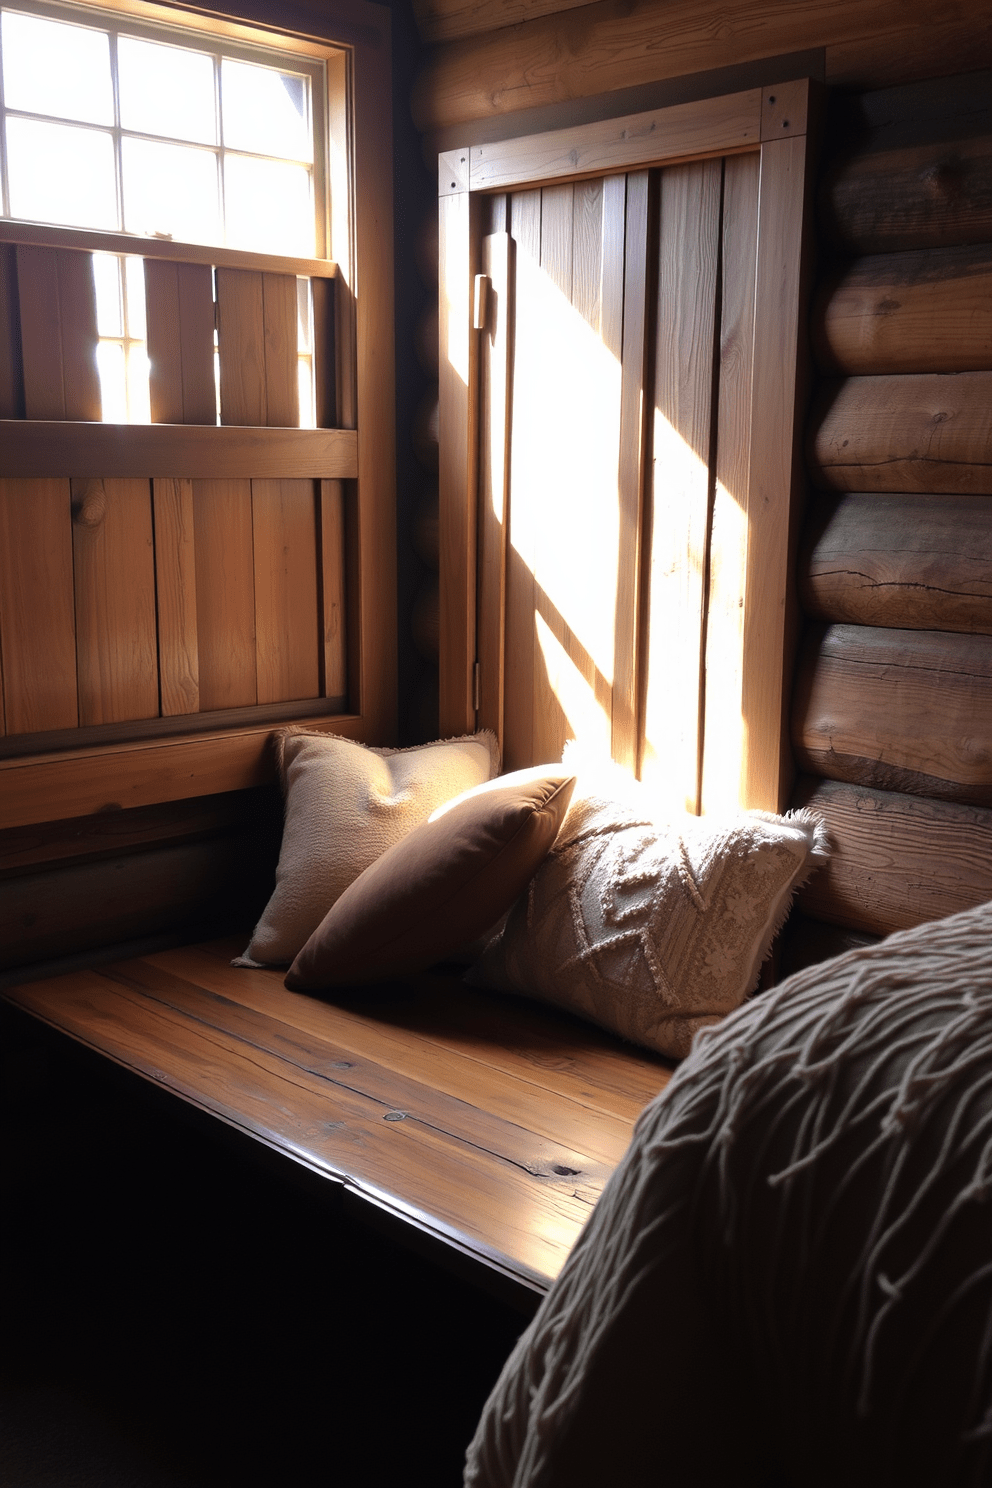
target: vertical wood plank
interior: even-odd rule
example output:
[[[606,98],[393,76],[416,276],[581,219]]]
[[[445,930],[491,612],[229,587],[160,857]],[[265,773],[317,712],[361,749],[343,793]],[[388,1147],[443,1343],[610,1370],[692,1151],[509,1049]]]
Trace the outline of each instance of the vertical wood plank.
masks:
[[[801,289],[805,270],[804,221],[807,169],[807,137],[800,136],[766,142],[761,146],[750,462],[748,481],[749,554],[745,597],[743,651],[745,657],[742,708],[746,745],[742,786],[742,805],[778,811],[790,786],[784,712],[788,578],[798,467],[799,414],[796,402],[803,392],[799,352]]]
[[[256,634],[257,701],[265,703],[318,697],[320,691],[319,676],[317,593],[317,529],[314,484],[306,480],[253,480],[252,505]]]
[[[299,427],[299,409],[297,325],[298,311],[296,277],[291,275],[264,273],[262,277],[263,303],[266,423],[271,426]]]
[[[2,244],[0,248],[0,418],[24,418],[23,371],[21,357],[20,317],[18,299],[16,246],[12,244]]]
[[[698,811],[706,570],[709,520],[711,416],[722,162],[713,160],[664,169],[661,178],[658,300],[655,363],[649,628],[641,773],[672,809]]]
[[[151,412],[152,422],[214,424],[216,420],[216,392],[214,378],[214,316],[212,274],[209,265],[182,264],[148,258],[144,262]]]
[[[2,655],[5,725],[8,734],[74,727],[78,724],[71,518],[69,483],[64,480],[26,480],[4,479],[0,481],[0,651]]]
[[[601,178],[577,183],[573,187],[572,220],[573,304],[590,326],[599,333],[602,328],[602,303],[604,192],[608,182]]]
[[[192,481],[162,478],[153,480],[153,501],[156,591],[161,714],[166,717],[193,713],[199,710],[199,679],[197,629],[195,552]]]
[[[265,349],[265,331],[262,274],[254,271],[218,268],[216,272],[219,330],[221,423],[262,427],[266,422]]]
[[[439,718],[441,735],[459,735],[475,728],[473,681],[476,639],[477,391],[477,335],[472,330],[473,275],[476,267],[472,203],[467,191],[439,197],[439,538],[441,575],[439,629]]]
[[[313,329],[313,370],[315,389],[315,419],[317,427],[335,427],[338,423],[336,376],[336,324],[335,309],[337,279],[313,278],[311,282]]]
[[[338,480],[325,480],[320,482],[320,626],[323,654],[321,693],[324,697],[345,699],[348,691],[347,652],[346,533],[344,483]]]
[[[482,271],[490,280],[486,325],[481,338],[480,380],[479,577],[478,656],[480,669],[479,726],[492,729],[503,747],[504,644],[505,632],[510,370],[509,354],[513,321],[510,291],[512,276],[512,241],[504,231],[485,236],[482,247]]]
[[[643,490],[648,423],[645,390],[647,372],[649,275],[648,270],[650,177],[646,171],[627,176],[625,205],[607,200],[611,211],[624,211],[626,226],[624,247],[622,373],[619,462],[620,527],[617,572],[613,681],[611,748],[613,758],[635,772],[638,764],[640,584]],[[618,274],[611,270],[608,283],[614,285]]]
[[[66,418],[62,368],[62,352],[59,301],[57,255],[54,249],[18,245],[16,252],[24,379],[25,415],[28,419],[61,420]]]
[[[147,480],[74,480],[72,494],[77,669],[80,725],[101,724],[158,716],[159,704],[156,644],[155,590],[150,485]]]
[[[198,480],[193,482],[193,500],[200,711],[249,705],[256,702],[256,659],[251,487],[249,480]]]
[[[541,241],[540,263],[545,274],[567,299],[572,300],[572,274],[574,187],[570,182],[562,185],[545,187],[542,192]]]
[[[701,802],[703,812],[736,810],[740,803],[741,769],[746,745],[742,713],[744,608],[748,554],[748,476],[750,460],[755,265],[758,225],[759,156],[755,153],[726,158],[724,166],[723,255],[716,475],[710,543],[710,576],[706,632],[706,690]]]
[[[533,470],[529,460],[529,447],[534,436],[535,411],[530,402],[538,393],[534,369],[539,347],[541,204],[541,190],[514,193],[510,200],[510,225],[514,244],[513,335],[511,358],[509,493],[504,669],[504,767],[510,771],[534,763],[533,697],[536,603],[534,576],[534,525],[531,516]]]
[[[101,396],[96,363],[97,330],[95,289],[91,254],[78,251],[65,251],[57,253],[60,332],[61,336],[65,415],[68,420],[99,421],[102,415]]]

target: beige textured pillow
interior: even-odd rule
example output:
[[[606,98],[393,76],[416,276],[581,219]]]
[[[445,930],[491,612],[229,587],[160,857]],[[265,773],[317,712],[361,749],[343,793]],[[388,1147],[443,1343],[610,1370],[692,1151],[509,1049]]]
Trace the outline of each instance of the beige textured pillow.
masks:
[[[622,801],[583,788],[582,778],[555,846],[468,978],[471,982],[549,1000],[636,1042],[672,1057],[686,1056],[696,1030],[715,1023],[741,1003],[756,984],[760,966],[789,907],[794,890],[826,855],[826,832],[812,812],[796,812],[785,818],[757,812],[721,819],[686,816],[671,821],[652,816],[648,791],[625,786]]]
[[[498,746],[490,731],[403,750],[372,748],[328,733],[289,729],[277,735],[285,800],[284,830],[273,894],[253,934],[243,962],[289,965],[344,889],[378,857],[427,819],[438,807],[464,791],[491,778],[499,770]]]

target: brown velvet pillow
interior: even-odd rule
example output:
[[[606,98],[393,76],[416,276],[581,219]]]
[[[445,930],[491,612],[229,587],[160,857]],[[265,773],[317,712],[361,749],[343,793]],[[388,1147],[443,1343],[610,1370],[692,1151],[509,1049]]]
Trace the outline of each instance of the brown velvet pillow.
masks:
[[[315,990],[372,981],[418,971],[476,939],[496,923],[520,895],[554,843],[571,796],[575,778],[562,768],[540,767],[505,776],[461,794],[371,864],[337,899],[297,956],[284,982],[293,990]]]

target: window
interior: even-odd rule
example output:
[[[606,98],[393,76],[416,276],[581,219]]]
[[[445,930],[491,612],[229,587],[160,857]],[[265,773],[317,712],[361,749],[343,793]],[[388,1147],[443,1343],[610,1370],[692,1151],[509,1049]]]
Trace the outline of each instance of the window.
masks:
[[[173,30],[86,9],[0,7],[0,192],[4,219],[240,250],[311,258],[324,250],[327,210],[324,174],[324,64],[317,60],[230,42],[201,32]],[[150,421],[143,259],[136,255],[96,253],[93,258],[98,340],[96,358],[103,421],[137,423]],[[310,288],[300,279],[297,337],[300,425],[312,427],[314,416]]]

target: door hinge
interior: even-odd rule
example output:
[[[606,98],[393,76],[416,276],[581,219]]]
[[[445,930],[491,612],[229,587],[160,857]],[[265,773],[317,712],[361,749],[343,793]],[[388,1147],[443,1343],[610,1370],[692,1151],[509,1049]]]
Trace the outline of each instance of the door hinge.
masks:
[[[474,293],[473,326],[475,330],[482,330],[486,328],[490,280],[485,274],[476,274],[474,281]]]
[[[479,710],[480,704],[480,663],[476,661],[473,668],[473,708],[477,714]]]

